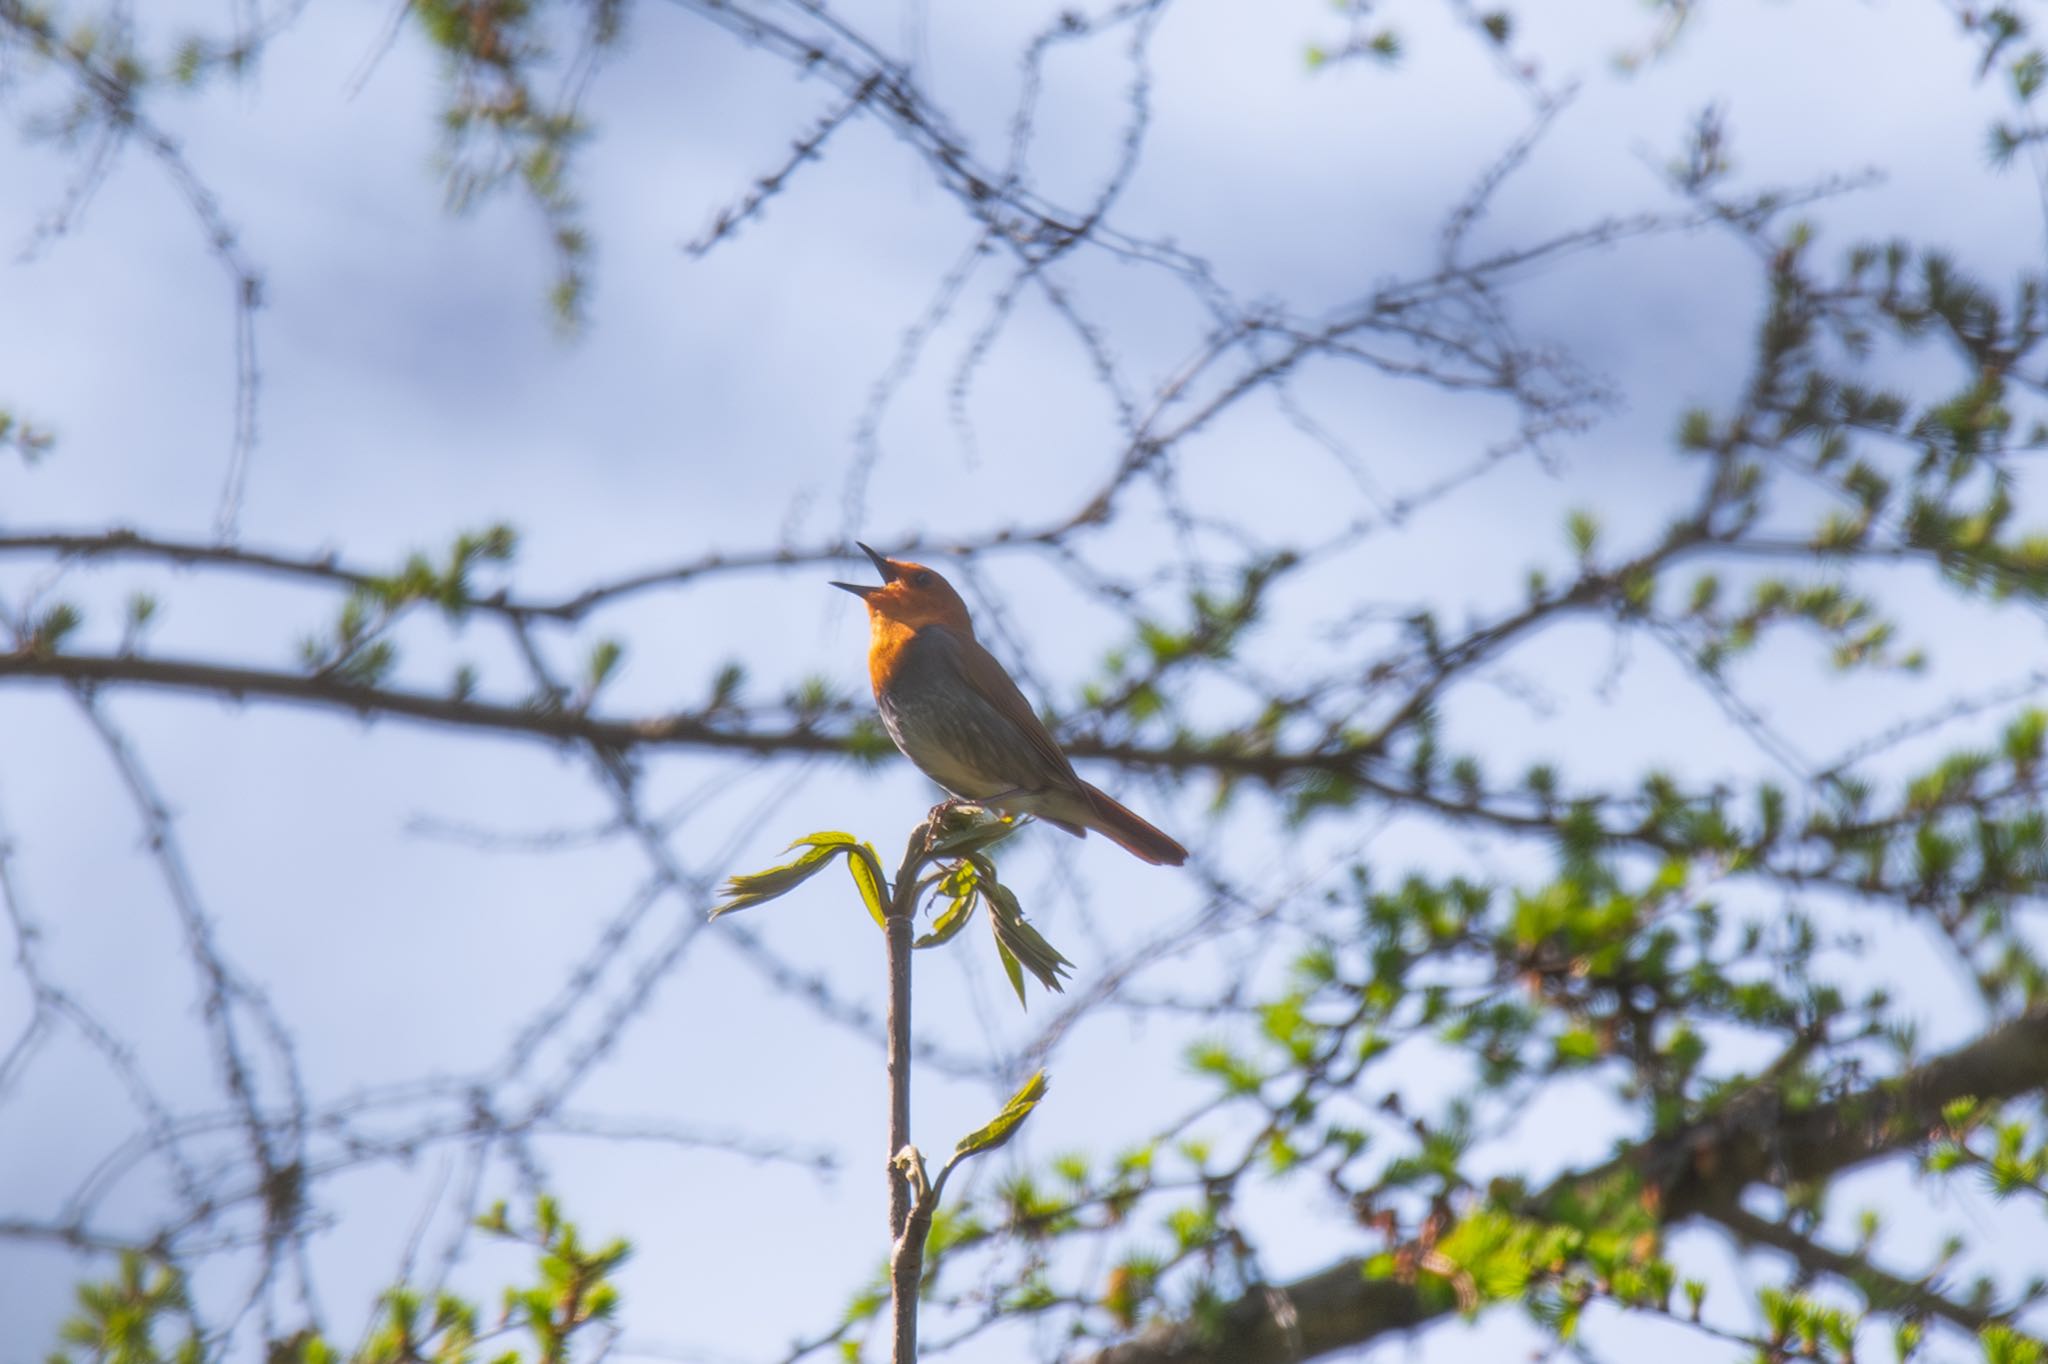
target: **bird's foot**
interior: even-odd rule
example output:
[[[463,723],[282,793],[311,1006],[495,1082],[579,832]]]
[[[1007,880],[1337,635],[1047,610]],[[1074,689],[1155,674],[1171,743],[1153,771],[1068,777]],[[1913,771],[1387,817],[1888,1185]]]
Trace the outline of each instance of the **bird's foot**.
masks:
[[[955,796],[950,797],[930,808],[925,825],[925,853],[930,853],[949,819],[956,811],[978,808],[979,803]]]
[[[971,799],[953,796],[931,807],[925,825],[924,851],[929,854],[940,837],[951,816],[957,812],[968,811],[1000,814],[990,802],[1021,793],[1021,789],[1013,788],[985,798]]]

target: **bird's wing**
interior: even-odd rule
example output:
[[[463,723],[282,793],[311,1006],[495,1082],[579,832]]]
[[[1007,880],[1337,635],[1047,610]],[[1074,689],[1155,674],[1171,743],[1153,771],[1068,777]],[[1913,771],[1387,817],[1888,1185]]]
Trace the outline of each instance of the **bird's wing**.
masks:
[[[977,697],[985,701],[1001,720],[1023,737],[1054,783],[1078,788],[1083,784],[1068,759],[1038,717],[1032,705],[999,662],[975,640],[941,625],[930,625],[918,631],[918,642],[957,670]]]

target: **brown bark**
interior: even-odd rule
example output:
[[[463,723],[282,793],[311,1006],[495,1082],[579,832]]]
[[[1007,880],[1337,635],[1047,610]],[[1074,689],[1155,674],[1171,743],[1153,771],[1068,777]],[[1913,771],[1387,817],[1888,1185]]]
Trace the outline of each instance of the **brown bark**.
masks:
[[[1695,1218],[1726,1220],[1737,1239],[1755,1242],[1763,1222],[1740,1209],[1741,1194],[1753,1184],[1820,1180],[1920,1144],[1940,1130],[1942,1107],[1957,1099],[2002,1100],[2048,1088],[2048,1007],[2036,1007],[1959,1049],[1853,1094],[1795,1113],[1783,1113],[1764,1091],[1676,1134],[1645,1142],[1597,1168],[1563,1175],[1529,1201],[1535,1212],[1566,1195],[1609,1187],[1617,1177],[1634,1176],[1661,1194],[1662,1219],[1668,1226]],[[1087,1364],[1293,1364],[1427,1323],[1455,1311],[1455,1305],[1435,1305],[1412,1285],[1364,1276],[1365,1258],[1351,1257],[1285,1285],[1246,1295],[1225,1308],[1221,1330],[1207,1336],[1191,1322],[1161,1323],[1132,1340],[1090,1355]],[[1820,1250],[1819,1269],[1839,1274],[1842,1257]],[[1962,1324],[1968,1308],[1951,1304],[1936,1314]],[[1933,1290],[1915,1285],[1923,1299]]]

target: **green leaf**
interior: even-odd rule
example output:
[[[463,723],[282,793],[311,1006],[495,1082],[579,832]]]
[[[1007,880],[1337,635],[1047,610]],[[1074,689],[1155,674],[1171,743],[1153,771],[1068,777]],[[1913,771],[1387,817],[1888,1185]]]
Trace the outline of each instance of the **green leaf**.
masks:
[[[1681,420],[1678,436],[1678,442],[1682,448],[1691,451],[1702,451],[1712,448],[1715,436],[1711,414],[1703,409],[1691,409],[1685,413]]]
[[[593,647],[587,666],[587,685],[593,691],[607,680],[614,672],[623,655],[623,645],[616,639],[606,638]]]
[[[1568,514],[1566,526],[1567,537],[1574,551],[1582,560],[1590,557],[1596,545],[1599,534],[1599,523],[1592,513],[1583,509],[1575,509]]]
[[[47,655],[56,652],[65,638],[82,624],[83,617],[78,608],[68,603],[57,603],[46,612],[32,625],[27,645],[28,653]]]
[[[1022,986],[1015,969],[1019,965],[1030,972],[1047,991],[1063,992],[1062,976],[1072,964],[1046,941],[1025,919],[1015,895],[990,876],[981,877],[981,892],[991,906],[989,916],[1000,953],[1023,1002]]]
[[[848,849],[848,869],[871,916],[879,927],[886,927],[888,898],[885,879],[878,854],[870,844],[862,843]]]
[[[1020,965],[1011,950],[1006,946],[998,932],[996,945],[1000,961],[1020,1002],[1020,1006],[1028,1007]],[[993,923],[994,917],[993,913],[990,919]]]
[[[745,684],[746,675],[743,665],[735,661],[729,661],[721,665],[713,680],[711,697],[705,709],[715,710],[733,705],[739,700]]]
[[[936,889],[939,895],[951,901],[950,906],[935,920],[932,931],[913,943],[914,948],[939,945],[957,934],[971,915],[978,896],[981,876],[977,864],[982,859],[964,858],[955,864],[938,879]]]
[[[960,1139],[956,1146],[955,1159],[996,1149],[1008,1142],[1046,1093],[1048,1082],[1044,1071],[1040,1070],[1032,1075],[1007,1102],[1001,1111],[989,1123]]]
[[[919,949],[942,945],[952,939],[967,923],[978,900],[977,892],[971,891],[955,898],[949,908],[938,916],[930,931],[913,942],[913,949]]]
[[[1588,1064],[1598,1060],[1604,1049],[1598,1036],[1591,1028],[1574,1028],[1561,1034],[1555,1039],[1554,1048],[1556,1062],[1560,1067]]]
[[[860,846],[851,835],[837,832],[824,832],[811,834],[789,845],[791,849],[808,846],[811,850],[795,860],[757,873],[733,875],[721,887],[722,902],[711,911],[712,919],[780,897],[821,871],[834,858]]]
[[[2039,1364],[2048,1354],[2037,1342],[2002,1324],[1984,1326],[1978,1338],[1986,1364]]]
[[[1224,1043],[1213,1038],[1192,1043],[1188,1051],[1188,1064],[1198,1072],[1214,1076],[1223,1081],[1228,1092],[1237,1095],[1257,1094],[1265,1081],[1261,1073],[1250,1061],[1239,1056]]]

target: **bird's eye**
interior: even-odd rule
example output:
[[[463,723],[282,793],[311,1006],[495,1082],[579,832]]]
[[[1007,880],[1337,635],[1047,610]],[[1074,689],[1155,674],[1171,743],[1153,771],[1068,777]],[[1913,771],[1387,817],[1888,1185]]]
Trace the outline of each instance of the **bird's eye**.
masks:
[[[925,588],[930,586],[932,581],[932,574],[927,571],[921,571],[913,576],[912,585],[918,588]]]

